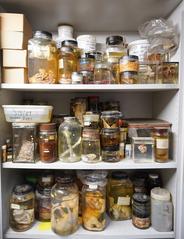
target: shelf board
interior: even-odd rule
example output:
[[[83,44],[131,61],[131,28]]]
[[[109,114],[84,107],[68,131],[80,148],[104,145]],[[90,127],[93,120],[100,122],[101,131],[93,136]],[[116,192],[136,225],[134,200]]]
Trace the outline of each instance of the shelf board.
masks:
[[[175,161],[170,160],[169,162],[163,163],[151,162],[153,163],[135,163],[133,160],[129,159],[124,159],[124,160],[114,163],[101,162],[93,164],[86,163],[82,161],[77,162],[73,163],[65,163],[58,161],[53,163],[47,164],[49,163],[43,163],[39,161],[35,163],[20,163],[6,162],[2,164],[3,169],[4,168],[13,169],[55,169],[53,170],[62,169],[70,169],[74,170],[81,169],[90,169],[95,170],[102,169],[106,170],[123,169],[176,169],[177,165]]]
[[[78,231],[70,236],[66,237],[69,239],[69,238],[74,239],[96,239],[94,238],[103,239],[123,239],[139,239],[160,238],[158,239],[165,238],[174,238],[174,232],[158,232],[152,228],[147,229],[143,230],[137,228],[133,226],[131,220],[123,221],[120,222],[116,221],[109,221],[108,219],[108,224],[106,229],[104,231],[100,232],[92,232],[85,230],[81,227],[80,227]],[[29,230],[25,232],[16,232],[9,228],[5,234],[5,238],[14,238],[23,239],[57,239],[61,238],[62,237],[57,235],[53,232],[52,232],[48,225],[48,222],[46,225],[48,229],[44,230],[40,228],[44,228],[44,223],[38,222],[36,222],[34,226]]]
[[[159,91],[178,90],[180,85],[176,84],[137,84],[125,85],[117,84],[111,85],[105,84],[101,85],[95,84],[87,84],[77,85],[69,84],[71,85],[51,84],[8,84],[4,83],[2,84],[1,85],[1,89],[11,90],[16,91],[41,91],[39,92],[46,91],[50,91],[71,92],[113,92],[134,91],[144,92],[145,91],[152,91],[150,92]]]

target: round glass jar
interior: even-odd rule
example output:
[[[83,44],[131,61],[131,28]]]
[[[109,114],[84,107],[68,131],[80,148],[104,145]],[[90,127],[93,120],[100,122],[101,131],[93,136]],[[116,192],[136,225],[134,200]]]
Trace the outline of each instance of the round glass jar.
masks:
[[[145,229],[150,227],[151,221],[151,212],[150,197],[147,195],[143,193],[136,193],[133,195],[132,206],[132,222],[134,226],[140,229]]]
[[[79,71],[85,71],[92,72],[94,71],[95,61],[95,56],[89,53],[85,53],[84,56],[83,55],[81,59],[80,57],[79,64]]]
[[[10,199],[10,227],[14,230],[20,232],[26,231],[27,230],[31,228],[34,222],[34,212],[35,196],[33,190],[31,186],[27,184],[22,184],[24,185],[17,185],[13,190]]]
[[[52,41],[52,34],[48,32],[44,31],[36,31],[33,37],[33,38],[28,41],[28,75],[29,83],[39,83],[52,84],[57,83],[58,69],[58,56],[57,49],[56,45],[54,41]]]
[[[153,130],[153,136],[155,140],[155,161],[163,163],[168,161],[169,157],[169,128],[155,127]]]
[[[94,129],[99,129],[99,116],[98,114],[94,114],[90,112],[86,112],[85,116],[84,114],[83,117],[84,126],[85,128]]]
[[[138,73],[133,71],[134,72],[128,71],[126,72],[122,72],[120,75],[120,83],[123,84],[137,84],[138,82]]]
[[[78,223],[79,201],[79,194],[77,186],[74,182],[73,178],[69,176],[65,176],[61,177],[57,177],[56,179],[56,183],[53,187],[51,191],[51,201],[52,205],[51,216],[51,226],[53,231],[57,234],[61,236],[64,236],[69,235],[75,232],[78,228]]]
[[[105,213],[106,209],[106,179],[101,177],[99,176],[101,175],[91,175],[86,177],[83,183],[84,183],[82,190],[82,217],[83,227],[88,230],[91,231],[101,231],[105,229],[106,223]]]
[[[101,122],[102,128],[117,128],[119,127],[119,123],[120,113],[119,111],[104,111],[102,112],[101,113]]]
[[[57,137],[56,124],[54,123],[50,123],[46,124],[41,124],[39,130],[39,150],[40,160],[45,163],[49,163],[53,162],[57,160]]]
[[[72,48],[74,54],[76,58],[79,58],[81,53],[81,51],[77,46],[77,41],[73,39],[74,40],[66,40],[62,41],[62,47],[68,47]]]
[[[114,79],[111,72],[109,65],[110,64],[104,61],[100,61],[102,62],[96,62],[94,72],[94,83],[97,84],[111,84],[115,83]]]
[[[120,133],[119,128],[103,128],[101,132],[101,140],[102,156],[102,160],[106,162],[116,162],[120,161],[120,153],[119,149],[120,143]]]
[[[120,171],[116,171],[112,172],[111,177],[109,180],[107,188],[107,205],[108,213],[111,219],[117,221],[131,219],[132,214],[132,210],[131,206],[133,191],[133,185],[129,178],[127,174]]]
[[[68,163],[75,162],[81,160],[81,140],[82,128],[78,121],[75,117],[65,117],[64,120],[64,122],[60,125],[58,133],[58,143],[59,155],[59,159],[63,162],[70,162]]]
[[[120,60],[119,65],[120,63],[120,73],[125,72],[138,72],[139,66],[138,57],[134,55],[130,55],[128,56],[123,56]]]

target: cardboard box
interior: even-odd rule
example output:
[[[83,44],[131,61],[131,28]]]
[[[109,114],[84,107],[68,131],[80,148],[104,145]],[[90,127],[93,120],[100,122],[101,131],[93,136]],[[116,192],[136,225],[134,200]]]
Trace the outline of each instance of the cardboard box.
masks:
[[[3,68],[3,83],[14,84],[23,84],[28,82],[28,78],[27,69],[23,68]]]
[[[22,68],[26,68],[27,66],[27,50],[12,50],[4,49],[3,52],[3,67],[13,67],[18,68],[18,67]]]
[[[27,35],[22,32],[17,32],[7,31],[3,31],[5,32],[1,32],[0,37],[0,44],[1,42],[0,48],[5,49],[27,49],[28,41],[32,36],[32,34],[27,34]]]

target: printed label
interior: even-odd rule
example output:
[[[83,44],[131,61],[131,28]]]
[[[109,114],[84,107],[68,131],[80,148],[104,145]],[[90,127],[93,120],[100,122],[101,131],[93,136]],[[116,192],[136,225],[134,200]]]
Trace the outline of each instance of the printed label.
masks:
[[[21,209],[20,205],[15,204],[11,204],[11,209],[17,209],[17,210]]]
[[[168,149],[169,147],[169,140],[167,139],[157,139],[156,142],[156,148],[161,149]]]
[[[120,205],[129,206],[130,204],[130,197],[118,197],[118,201],[117,204]]]
[[[97,189],[98,187],[98,185],[89,185],[89,189]]]

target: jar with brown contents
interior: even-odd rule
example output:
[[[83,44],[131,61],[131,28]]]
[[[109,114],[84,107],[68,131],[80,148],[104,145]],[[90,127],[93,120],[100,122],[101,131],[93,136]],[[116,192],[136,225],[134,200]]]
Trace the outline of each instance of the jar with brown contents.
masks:
[[[119,121],[120,115],[121,115],[119,111],[103,111],[101,115],[101,123],[103,128],[117,128],[119,125]]]

